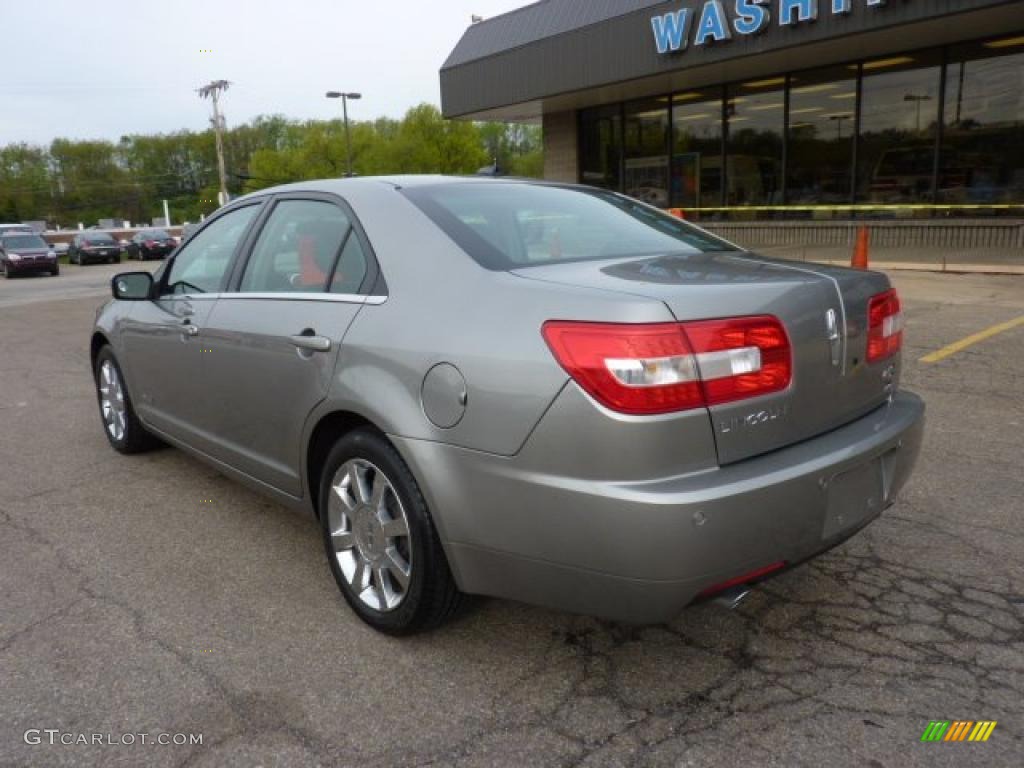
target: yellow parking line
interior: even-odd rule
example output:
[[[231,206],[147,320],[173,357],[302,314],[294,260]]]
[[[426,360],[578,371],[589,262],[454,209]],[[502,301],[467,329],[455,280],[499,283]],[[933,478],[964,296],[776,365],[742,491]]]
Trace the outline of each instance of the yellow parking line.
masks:
[[[938,362],[968,347],[1016,327],[1024,324],[1024,315],[1009,321],[995,325],[951,344],[924,357],[920,358],[919,362],[926,363],[933,363]]]

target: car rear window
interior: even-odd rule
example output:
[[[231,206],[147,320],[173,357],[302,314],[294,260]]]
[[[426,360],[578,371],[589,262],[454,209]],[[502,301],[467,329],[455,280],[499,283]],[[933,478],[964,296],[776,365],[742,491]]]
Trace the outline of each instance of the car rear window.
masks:
[[[147,230],[139,233],[141,237],[152,239],[169,239],[170,235],[166,232],[162,230]]]
[[[105,233],[92,233],[83,236],[83,240],[90,243],[111,243],[115,242],[113,237],[109,234]]]
[[[0,238],[0,241],[5,249],[30,248],[46,248],[47,244],[43,238],[37,235],[10,235]]]
[[[517,182],[465,182],[406,188],[403,193],[464,250],[484,267],[496,270],[506,270],[535,265],[636,256],[736,250],[733,246],[668,214],[619,194],[599,190]]]

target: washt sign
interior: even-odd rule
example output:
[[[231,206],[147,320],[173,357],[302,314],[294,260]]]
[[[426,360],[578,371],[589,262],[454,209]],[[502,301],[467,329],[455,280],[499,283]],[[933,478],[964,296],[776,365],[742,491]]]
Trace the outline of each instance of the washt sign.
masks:
[[[822,12],[837,16],[852,14],[854,3],[861,3],[868,7],[878,8],[886,5],[887,0],[731,0],[731,13],[723,0],[706,0],[697,12],[695,7],[688,7],[650,18],[658,54],[674,53],[686,50],[691,41],[696,46],[732,40],[734,34],[743,37],[755,35],[767,29],[775,18],[779,26],[791,27],[816,21]]]

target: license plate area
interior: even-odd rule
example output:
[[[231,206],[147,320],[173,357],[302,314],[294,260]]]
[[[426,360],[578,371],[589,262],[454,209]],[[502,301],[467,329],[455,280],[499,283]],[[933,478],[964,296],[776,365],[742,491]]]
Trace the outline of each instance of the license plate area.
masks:
[[[858,527],[879,515],[886,503],[885,477],[882,457],[878,457],[866,463],[835,476],[828,482],[826,512],[822,535],[823,540],[829,539],[849,529]]]

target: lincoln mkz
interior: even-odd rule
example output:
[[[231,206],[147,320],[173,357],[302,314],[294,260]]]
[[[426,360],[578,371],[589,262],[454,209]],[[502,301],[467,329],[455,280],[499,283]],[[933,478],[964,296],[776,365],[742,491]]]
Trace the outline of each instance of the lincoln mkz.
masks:
[[[234,201],[206,221],[156,272],[126,272],[112,279],[113,300],[99,310],[90,345],[103,428],[115,450],[133,454],[161,441],[179,447],[250,487],[318,518],[332,574],[353,611],[378,630],[400,635],[435,626],[454,613],[464,594],[490,595],[635,623],[669,621],[691,602],[753,583],[832,548],[867,525],[891,505],[913,469],[922,437],[924,406],[919,397],[899,389],[903,319],[899,298],[884,274],[762,258],[639,201],[592,188],[513,180],[398,177],[310,182],[265,190]]]

